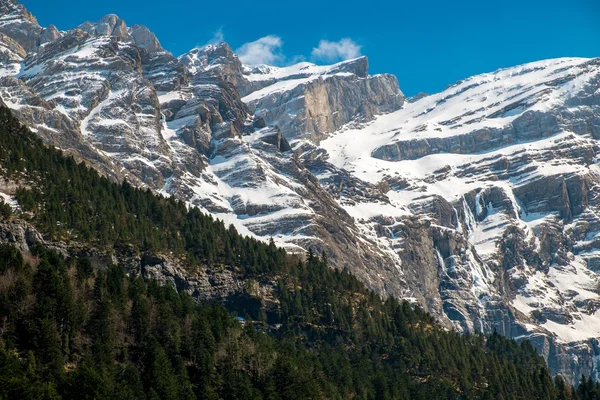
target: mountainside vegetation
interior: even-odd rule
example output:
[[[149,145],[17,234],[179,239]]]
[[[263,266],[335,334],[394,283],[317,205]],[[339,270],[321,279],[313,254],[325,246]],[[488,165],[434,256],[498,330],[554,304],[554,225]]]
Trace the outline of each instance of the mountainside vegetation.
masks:
[[[15,196],[21,209],[15,213],[7,205],[0,206],[0,223],[25,219],[51,240],[107,248],[130,246],[140,253],[170,251],[190,265],[232,266],[241,280],[276,281],[275,299],[278,310],[249,312],[244,304],[200,302],[167,286],[161,286],[120,265],[93,266],[87,257],[61,254],[40,244],[25,255],[10,245],[0,245],[0,399],[390,399],[598,399],[600,387],[587,379],[575,391],[559,377],[552,380],[544,361],[527,341],[519,343],[501,336],[463,335],[442,329],[431,316],[414,305],[391,298],[382,299],[345,270],[329,269],[326,257],[309,253],[306,259],[290,255],[273,245],[242,236],[233,229],[174,199],[156,196],[152,192],[109,181],[92,169],[46,146],[12,116],[8,109],[0,108],[0,164],[3,179],[20,183]]]

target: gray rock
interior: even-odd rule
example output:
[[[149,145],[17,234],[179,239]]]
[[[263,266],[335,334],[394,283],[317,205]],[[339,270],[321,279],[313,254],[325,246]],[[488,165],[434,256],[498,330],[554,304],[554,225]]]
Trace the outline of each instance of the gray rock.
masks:
[[[47,28],[42,31],[40,38],[40,45],[42,45],[58,40],[62,35],[54,25],[49,25]]]
[[[247,102],[251,110],[258,115],[264,117],[268,124],[277,125],[284,133],[287,139],[307,138],[317,143],[331,133],[351,122],[357,123],[372,120],[375,115],[391,112],[401,108],[404,102],[404,95],[400,92],[396,78],[391,75],[379,75],[371,76],[367,75],[368,63],[366,56],[350,62],[342,63],[317,76],[305,83],[300,83],[289,90],[273,92],[255,99],[251,93],[258,90],[268,90],[270,86],[287,80],[304,79],[311,76],[302,74],[287,76],[281,80],[251,81],[247,83],[240,83],[241,92],[249,94]]]
[[[3,17],[0,26],[0,32],[16,41],[24,49],[28,52],[32,51],[36,51],[40,43],[40,38],[43,30],[39,25],[35,17],[21,4],[14,0],[3,0],[0,4],[0,14]]]
[[[130,34],[133,40],[137,46],[146,50],[151,53],[163,50],[158,40],[154,34],[146,27],[141,25],[134,25],[130,30]]]

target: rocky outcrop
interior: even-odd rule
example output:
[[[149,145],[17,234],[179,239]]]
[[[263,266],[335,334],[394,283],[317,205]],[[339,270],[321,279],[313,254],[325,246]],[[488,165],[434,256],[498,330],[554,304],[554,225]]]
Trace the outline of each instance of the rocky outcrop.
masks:
[[[329,134],[352,122],[356,123],[370,121],[376,115],[391,112],[401,108],[404,102],[404,95],[399,91],[397,79],[391,75],[368,76],[368,62],[365,56],[360,58],[325,68],[319,68],[311,64],[264,71],[254,68],[246,77],[247,81],[241,84],[241,93],[247,93],[244,99],[254,113],[263,117],[270,124],[277,125],[285,134],[288,139],[307,138],[316,143]]]
[[[42,45],[53,42],[61,38],[63,36],[62,35],[54,25],[49,25],[47,28],[42,31],[40,38],[40,45]]]
[[[132,39],[137,46],[151,53],[162,51],[164,51],[159,42],[156,36],[146,27],[142,25],[135,25],[128,31]]]
[[[565,130],[570,130],[571,124],[580,124],[584,126],[594,126],[596,116],[592,114],[591,121],[584,120],[576,122],[570,119],[564,124],[559,124],[559,116],[537,111],[527,111],[506,126],[499,128],[481,128],[465,134],[443,138],[433,138],[413,139],[406,141],[399,141],[379,147],[373,151],[372,156],[383,160],[394,161],[417,159],[432,154],[449,153],[468,154],[496,149],[520,142],[537,140],[549,137]]]
[[[233,268],[220,267],[209,269],[204,269],[193,275],[175,260],[166,257],[149,254],[143,254],[139,259],[139,271],[142,277],[149,280],[153,280],[164,286],[170,286],[174,288],[179,292],[186,293],[192,297],[201,300],[222,300],[226,299],[230,296],[237,295],[245,292],[245,287],[244,282],[235,271]]]
[[[35,51],[40,44],[40,39],[43,30],[39,25],[35,17],[30,12],[26,10],[24,6],[15,0],[3,0],[0,4],[0,32],[16,41],[24,49],[28,52]]]
[[[243,67],[240,61],[231,48],[227,43],[223,42],[217,45],[208,45],[193,49],[189,52],[177,58],[193,76],[218,76],[224,81],[233,85],[240,93],[244,93],[240,85],[243,85],[245,80],[243,76]]]
[[[12,220],[0,224],[0,243],[10,244],[25,253],[29,253],[31,247],[37,244],[41,244],[45,242],[41,234],[33,227],[28,223],[18,220]]]

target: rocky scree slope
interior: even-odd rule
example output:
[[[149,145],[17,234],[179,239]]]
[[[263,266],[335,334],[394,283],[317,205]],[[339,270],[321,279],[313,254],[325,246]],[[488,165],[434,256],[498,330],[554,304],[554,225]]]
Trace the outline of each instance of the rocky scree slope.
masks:
[[[598,59],[557,59],[528,64],[466,79],[437,94],[406,101],[392,75],[369,76],[366,57],[326,66],[303,63],[288,67],[244,66],[227,44],[197,48],[177,58],[161,47],[157,38],[144,26],[129,27],[114,14],[66,32],[40,27],[23,6],[11,0],[3,2],[0,20],[0,96],[19,118],[48,143],[64,149],[85,160],[113,179],[122,179],[186,201],[236,226],[239,231],[265,240],[271,237],[291,251],[326,250],[332,266],[347,267],[381,294],[413,299],[434,314],[444,325],[463,331],[496,331],[512,337],[528,337],[535,342],[553,370],[573,378],[596,372],[600,329],[596,323],[598,298],[597,256],[598,140],[600,133],[600,68]]]

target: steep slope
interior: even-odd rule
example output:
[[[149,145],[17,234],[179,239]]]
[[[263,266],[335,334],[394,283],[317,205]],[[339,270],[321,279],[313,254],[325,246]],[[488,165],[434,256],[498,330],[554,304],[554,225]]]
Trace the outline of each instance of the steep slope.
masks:
[[[556,371],[590,372],[595,370],[597,327],[598,286],[596,237],[598,222],[598,191],[600,176],[597,164],[600,105],[600,59],[558,59],[534,63],[477,76],[458,83],[441,93],[423,98],[359,128],[342,130],[323,142],[322,158],[362,180],[386,187],[390,204],[417,212],[429,224],[433,240],[419,252],[438,254],[438,259],[412,260],[424,268],[433,261],[438,274],[439,289],[429,295],[441,297],[443,311],[459,329],[488,331],[493,328],[513,336],[539,337],[540,346]],[[396,234],[390,234],[402,221],[390,219],[382,224],[378,213],[368,220],[392,247]],[[498,303],[508,307],[508,313],[497,315]],[[402,243],[397,251],[401,254],[414,249]],[[571,357],[574,352],[582,356],[575,361]],[[566,343],[589,341],[580,346]],[[446,238],[441,243],[435,239],[440,236]],[[381,213],[392,218],[393,213]]]
[[[391,75],[368,75],[368,61],[366,56],[330,66],[319,66],[309,63],[302,63],[283,68],[262,66],[244,69],[244,81],[239,85],[243,98],[253,112],[265,118],[268,123],[277,125],[285,132],[288,139],[308,138],[315,143],[346,124],[369,121],[376,115],[394,111],[400,108],[404,101],[404,95],[400,92],[396,78]]]

